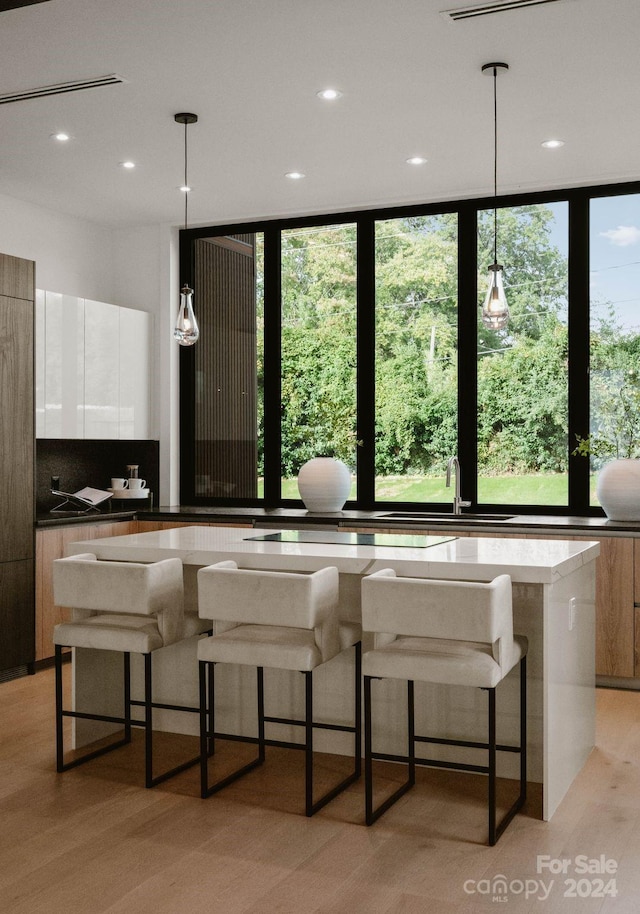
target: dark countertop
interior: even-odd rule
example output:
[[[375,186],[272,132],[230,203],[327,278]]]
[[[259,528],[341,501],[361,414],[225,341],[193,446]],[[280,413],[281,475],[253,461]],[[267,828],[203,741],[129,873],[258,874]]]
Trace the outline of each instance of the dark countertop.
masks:
[[[105,510],[97,512],[93,511],[88,513],[71,511],[56,513],[39,513],[36,517],[35,525],[37,528],[96,523],[97,524],[130,520],[135,519],[138,514],[135,510],[119,511],[113,511]]]
[[[442,513],[394,511],[392,507],[386,510],[366,511],[349,510],[328,514],[313,514],[302,508],[283,508],[273,509],[188,506],[162,506],[152,509],[94,512],[89,514],[39,515],[36,520],[36,527],[52,527],[73,524],[115,522],[136,519],[160,522],[201,523],[250,523],[258,527],[336,527],[383,526],[390,529],[434,529],[500,533],[593,535],[640,536],[640,522],[611,521],[604,517],[586,517],[555,515],[513,515],[504,520],[505,515],[454,516]]]

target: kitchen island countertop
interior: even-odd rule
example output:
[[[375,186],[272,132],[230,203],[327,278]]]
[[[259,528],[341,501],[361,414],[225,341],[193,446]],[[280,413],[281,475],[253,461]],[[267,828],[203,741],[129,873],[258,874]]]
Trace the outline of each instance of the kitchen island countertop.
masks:
[[[341,611],[345,620],[359,620],[361,577],[388,566],[403,575],[454,580],[489,580],[501,573],[511,574],[513,585],[514,630],[529,639],[528,712],[529,779],[543,783],[543,818],[550,818],[595,743],[595,560],[601,548],[597,542],[578,540],[483,537],[409,537],[410,545],[390,545],[384,533],[375,544],[345,543],[346,533],[319,532],[302,543],[291,537],[291,528],[282,530],[284,541],[264,540],[269,531],[226,526],[195,525],[70,543],[69,553],[92,552],[102,559],[148,562],[174,556],[183,560],[186,592],[195,603],[195,577],[200,566],[232,558],[244,567],[309,572],[323,566],[336,565],[340,573]],[[190,639],[165,648],[153,663],[158,687],[185,705],[198,704],[196,647]],[[483,716],[484,694],[478,689],[466,700],[450,701],[435,688],[422,706],[443,708],[447,733],[456,734],[461,725],[477,727]],[[112,688],[114,702],[119,694],[120,668],[108,669],[103,652],[77,652],[76,682],[80,690],[97,683],[101,697]],[[341,706],[344,682],[351,682],[345,657],[336,658],[325,686],[329,704]],[[387,708],[388,715],[379,721],[381,742],[388,742],[387,752],[398,742],[397,717]],[[229,696],[253,694],[241,668],[220,685]],[[501,688],[508,708],[513,700],[518,678],[509,677]],[[247,704],[239,715],[243,732],[252,733],[252,720]],[[508,713],[502,721],[508,742],[513,737],[514,719]],[[331,734],[319,750],[342,752]],[[289,687],[283,686],[276,696],[276,704],[290,701]],[[507,758],[503,776],[514,777]],[[413,545],[412,539],[426,539],[424,546]],[[482,739],[483,734],[473,732],[472,739]]]

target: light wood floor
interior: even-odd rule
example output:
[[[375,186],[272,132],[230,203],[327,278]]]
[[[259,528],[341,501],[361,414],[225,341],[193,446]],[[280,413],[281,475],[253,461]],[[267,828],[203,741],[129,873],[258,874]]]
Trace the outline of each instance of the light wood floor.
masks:
[[[573,912],[640,912],[640,693],[598,690],[598,745],[552,821],[544,824],[533,812],[540,797],[512,823],[495,848],[485,847],[484,779],[420,770],[418,785],[370,829],[363,824],[363,784],[359,782],[310,820],[303,815],[302,753],[269,749],[265,766],[206,802],[198,798],[198,769],[193,769],[150,791],[142,787],[141,742],[59,776],[54,769],[53,672],[48,670],[0,686],[0,911],[4,914],[293,914],[470,914],[487,910]],[[616,861],[616,874],[577,873],[579,855]],[[567,874],[537,873],[537,855],[569,859]],[[506,903],[500,904],[489,894],[491,881],[501,874],[507,884]],[[614,877],[618,896],[594,897],[601,884]],[[326,776],[339,772],[340,760],[324,756],[321,767]],[[565,897],[572,877],[585,897]],[[240,755],[241,747],[226,743],[225,752]]]

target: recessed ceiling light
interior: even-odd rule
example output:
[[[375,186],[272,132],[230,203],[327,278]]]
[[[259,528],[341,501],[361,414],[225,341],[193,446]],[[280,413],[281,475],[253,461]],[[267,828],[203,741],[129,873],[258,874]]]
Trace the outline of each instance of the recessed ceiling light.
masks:
[[[316,93],[319,98],[326,100],[335,100],[341,97],[342,93],[338,90],[333,88],[328,88],[321,90]]]
[[[424,164],[428,161],[426,158],[419,156],[414,156],[406,159],[407,164],[413,165],[415,166]]]
[[[136,167],[136,163],[132,162],[134,161],[127,160],[120,163],[121,167],[125,169],[132,169]]]
[[[292,180],[299,180],[304,178],[305,174],[296,171],[292,171],[285,174],[285,178],[286,177]]]
[[[60,142],[65,142],[71,139],[70,135],[64,132],[59,132],[57,133],[51,134],[51,138],[52,138]]]
[[[564,141],[557,139],[550,139],[550,140],[543,141],[541,145],[545,148],[553,149],[561,147],[564,145]]]

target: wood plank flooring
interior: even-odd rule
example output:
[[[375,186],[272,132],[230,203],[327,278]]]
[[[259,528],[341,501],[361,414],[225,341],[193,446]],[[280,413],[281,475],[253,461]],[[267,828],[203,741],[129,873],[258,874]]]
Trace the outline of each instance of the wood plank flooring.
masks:
[[[356,784],[310,820],[303,815],[303,753],[269,749],[265,766],[206,802],[198,798],[198,769],[193,769],[150,791],[143,788],[142,741],[60,776],[54,766],[53,671],[47,670],[0,685],[0,911],[4,914],[286,914],[474,914],[491,910],[636,914],[640,907],[640,693],[598,690],[598,745],[551,822],[545,824],[536,815],[540,796],[513,822],[494,849],[485,846],[485,784],[481,777],[420,770],[417,786],[371,828],[363,826],[363,783]],[[317,789],[343,771],[344,759],[322,756]],[[580,857],[615,861],[615,874],[579,873]],[[538,871],[538,855],[568,860],[566,875]],[[168,737],[165,755],[195,752],[194,740]],[[235,763],[246,749],[235,744],[224,744],[216,764]],[[506,886],[494,886],[494,880],[501,875]]]

